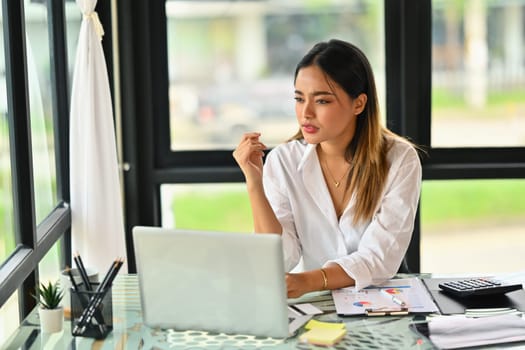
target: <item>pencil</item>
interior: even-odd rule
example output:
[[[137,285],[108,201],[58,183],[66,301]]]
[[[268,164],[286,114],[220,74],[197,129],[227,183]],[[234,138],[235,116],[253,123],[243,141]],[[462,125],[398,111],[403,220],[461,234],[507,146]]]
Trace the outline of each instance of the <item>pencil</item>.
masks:
[[[67,273],[70,280],[72,286],[75,291],[78,292],[78,285],[77,285],[75,280],[72,274],[71,269],[69,266],[66,266],[66,273]]]
[[[86,290],[92,291],[93,290],[86,271],[81,258],[78,252],[74,255],[74,260],[77,266],[80,275],[85,285]]]
[[[97,293],[98,292],[104,289],[109,285],[112,283],[112,279],[114,278],[115,271],[118,272],[118,270],[122,264],[120,261],[121,258],[117,258],[111,265],[106,274],[103,280],[99,285],[97,289]]]

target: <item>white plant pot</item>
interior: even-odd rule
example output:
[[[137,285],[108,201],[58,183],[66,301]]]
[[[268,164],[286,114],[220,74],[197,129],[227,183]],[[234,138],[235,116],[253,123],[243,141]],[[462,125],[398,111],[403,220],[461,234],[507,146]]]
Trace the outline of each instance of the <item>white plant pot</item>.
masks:
[[[64,311],[62,306],[55,309],[47,309],[39,308],[39,312],[40,322],[42,332],[47,333],[59,332],[63,330]]]

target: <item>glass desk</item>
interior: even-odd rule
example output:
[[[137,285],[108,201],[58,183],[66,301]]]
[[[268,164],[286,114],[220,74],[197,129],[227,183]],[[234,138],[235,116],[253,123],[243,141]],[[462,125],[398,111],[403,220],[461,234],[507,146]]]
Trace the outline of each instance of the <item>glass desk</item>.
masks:
[[[45,334],[40,331],[38,313],[34,309],[1,349],[153,349],[215,349],[219,350],[240,349],[358,349],[434,349],[431,343],[410,330],[408,326],[413,320],[413,316],[397,317],[375,317],[371,318],[357,317],[340,318],[335,314],[333,302],[330,294],[318,295],[307,301],[324,311],[323,315],[315,316],[317,320],[346,322],[347,333],[344,339],[331,348],[311,345],[299,342],[297,338],[279,339],[241,335],[215,334],[199,331],[180,331],[150,328],[142,324],[142,318],[137,275],[120,275],[115,280],[112,291],[113,303],[113,331],[103,340],[72,336],[70,320],[65,320],[63,332]]]

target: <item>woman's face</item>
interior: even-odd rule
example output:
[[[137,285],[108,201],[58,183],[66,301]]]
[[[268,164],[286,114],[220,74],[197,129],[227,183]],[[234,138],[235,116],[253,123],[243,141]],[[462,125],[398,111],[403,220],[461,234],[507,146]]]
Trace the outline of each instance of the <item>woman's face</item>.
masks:
[[[298,122],[305,140],[309,143],[314,144],[325,142],[347,146],[355,134],[357,116],[362,112],[366,103],[366,95],[362,94],[357,99],[352,99],[339,85],[332,81],[329,84],[325,75],[319,67],[312,65],[299,70],[295,83],[295,110]]]

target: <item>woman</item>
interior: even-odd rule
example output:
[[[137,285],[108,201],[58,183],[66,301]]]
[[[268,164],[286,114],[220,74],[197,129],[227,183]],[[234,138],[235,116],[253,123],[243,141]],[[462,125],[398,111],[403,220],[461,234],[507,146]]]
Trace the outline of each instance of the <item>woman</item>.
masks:
[[[346,287],[355,285],[358,289],[389,279],[397,272],[410,242],[421,185],[421,165],[416,150],[409,142],[389,131],[381,124],[375,82],[370,64],[361,50],[349,43],[339,40],[317,43],[300,61],[295,72],[295,110],[300,129],[291,140],[274,148],[263,161],[265,146],[260,139],[262,134],[255,132],[245,134],[233,154],[245,177],[253,216],[255,233],[281,233],[287,271],[292,270],[303,259],[304,272],[286,274],[288,297],[297,297],[307,292]]]

